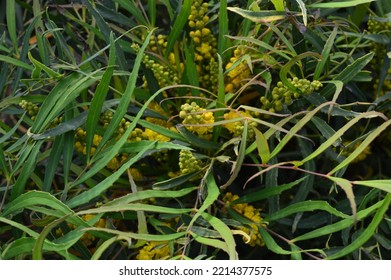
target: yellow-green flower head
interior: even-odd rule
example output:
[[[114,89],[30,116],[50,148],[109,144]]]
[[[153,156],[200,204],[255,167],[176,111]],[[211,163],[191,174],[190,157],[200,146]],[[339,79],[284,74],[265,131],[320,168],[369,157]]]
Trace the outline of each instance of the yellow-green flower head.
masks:
[[[168,128],[173,126],[173,124],[168,122],[167,121],[167,120],[161,118],[147,117],[146,116],[146,121],[150,122],[151,123],[157,124],[161,126],[166,127]],[[151,102],[148,108],[156,112],[162,116],[168,116],[167,112],[156,102]]]
[[[213,132],[214,115],[213,112],[205,110],[199,106],[194,102],[190,104],[186,103],[181,106],[181,110],[179,114],[179,118],[183,119],[182,124],[185,124],[188,130],[196,133],[201,136],[208,134]]]
[[[135,181],[141,181],[143,178],[143,174],[141,173],[139,169],[135,168],[129,168],[129,171]]]
[[[260,215],[260,209],[257,209],[248,203],[232,204],[233,201],[238,200],[240,196],[234,195],[230,192],[228,192],[224,195],[223,200],[228,205],[234,210],[248,219],[254,222],[248,226],[244,226],[240,228],[245,233],[250,236],[250,241],[243,237],[243,239],[248,245],[253,246],[264,246],[264,242],[259,232],[258,226],[261,226],[262,218]]]
[[[234,52],[234,56],[230,58],[230,62],[226,65],[225,69],[230,71],[227,74],[227,79],[225,88],[225,92],[229,92],[233,93],[237,91],[240,87],[244,85],[247,79],[251,78],[251,72],[249,67],[246,61],[243,61],[235,66],[233,69],[231,69],[236,61],[238,61],[243,54],[244,54],[243,47],[240,46],[236,48]]]
[[[192,173],[198,171],[202,169],[202,161],[199,160],[195,158],[191,151],[187,150],[181,150],[179,156],[179,165],[181,173],[184,174]]]
[[[244,127],[244,125],[243,120],[239,120],[237,121],[229,122],[225,124],[224,125],[224,126],[229,132],[233,134],[234,137],[238,137],[242,135]],[[240,118],[246,118],[251,119],[252,117],[250,113],[246,111],[231,111],[225,114],[224,115],[224,119],[228,121],[229,120]],[[256,127],[257,123],[253,121],[249,120],[249,126],[252,127]],[[254,130],[250,129],[249,132]]]
[[[155,140],[161,142],[166,142],[170,141],[170,138],[161,134],[158,133],[150,129],[145,129],[144,134],[143,132],[143,137],[149,140],[153,141]]]
[[[136,257],[136,259],[141,260],[155,260],[166,259],[170,257],[170,250],[168,244],[168,242],[164,242],[150,241],[141,249]]]

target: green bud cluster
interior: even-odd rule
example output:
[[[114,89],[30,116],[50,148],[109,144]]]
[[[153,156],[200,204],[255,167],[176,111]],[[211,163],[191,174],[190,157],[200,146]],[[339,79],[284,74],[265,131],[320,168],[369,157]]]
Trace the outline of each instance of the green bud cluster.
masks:
[[[196,132],[200,136],[206,136],[212,132],[213,130],[214,117],[213,113],[202,108],[194,102],[190,104],[186,103],[181,106],[181,110],[179,114],[179,118],[183,119],[182,123],[186,125],[189,131]],[[191,126],[195,124],[197,126]]]
[[[28,114],[32,120],[34,120],[39,111],[39,107],[35,104],[31,102],[25,101],[27,100],[22,100],[19,104],[19,106],[23,108]]]
[[[143,56],[142,61],[145,66],[152,71],[158,83],[161,88],[167,86],[180,83],[180,78],[177,72],[172,69],[176,69],[171,64],[170,66],[170,62],[166,61],[166,62],[157,61],[153,59],[148,55],[144,53]],[[167,44],[166,40],[165,42],[166,37],[162,35],[158,35],[157,39],[157,43],[153,43],[151,49],[154,50],[158,50],[156,47],[162,45],[164,51]],[[136,44],[133,44],[132,47],[137,53],[140,47]],[[145,82],[144,86],[146,87],[146,81],[144,77],[144,82]],[[151,39],[150,44],[154,41]]]
[[[195,158],[191,151],[187,150],[181,150],[179,156],[179,164],[180,170],[182,174],[186,174],[195,172],[201,170],[202,166],[202,162],[199,160]]]
[[[368,21],[368,32],[371,34],[382,34],[386,35],[391,36],[391,22],[377,20],[371,17]],[[382,65],[382,61],[386,55],[387,50],[386,49],[386,45],[377,43],[376,42],[372,42],[371,47],[371,51],[375,53],[375,58],[372,62],[373,66],[376,68],[380,66],[378,65]]]
[[[300,79],[296,77],[287,80],[297,89],[294,92],[280,81],[278,82],[276,87],[274,87],[271,93],[271,98],[267,98],[266,96],[261,96],[260,100],[262,104],[262,108],[271,112],[277,112],[283,110],[283,104],[290,105],[293,99],[299,99],[304,95],[308,95],[320,89],[323,85],[320,81],[316,80],[312,81],[312,82],[306,79]]]
[[[106,110],[106,112],[105,110],[100,118],[101,123],[102,122],[104,128],[105,130],[108,126],[112,118],[114,113],[112,111]]]
[[[253,128],[257,127],[257,123],[256,122],[252,120],[252,114],[248,111],[231,111],[225,114],[224,115],[224,119],[228,121],[234,119],[236,119],[242,117],[246,117],[248,121],[248,129],[247,133],[248,140],[251,140],[255,138],[255,132]],[[223,126],[235,137],[239,137],[242,135],[244,128],[244,122],[242,121],[236,121],[234,122],[228,122]]]
[[[374,18],[369,18],[367,24],[369,33],[374,34],[379,34],[385,31],[390,31],[391,29],[391,22],[387,21],[387,19],[384,19],[384,21],[381,21]]]
[[[217,86],[217,73],[218,63],[216,59],[217,55],[217,40],[210,29],[206,26],[209,21],[209,16],[207,15],[208,9],[208,3],[205,2],[204,4],[202,0],[195,0],[192,5],[190,14],[188,18],[188,24],[191,29],[189,35],[192,41],[194,42],[195,50],[194,56],[197,67],[198,74],[201,86],[204,88],[208,88],[212,92],[216,90]]]

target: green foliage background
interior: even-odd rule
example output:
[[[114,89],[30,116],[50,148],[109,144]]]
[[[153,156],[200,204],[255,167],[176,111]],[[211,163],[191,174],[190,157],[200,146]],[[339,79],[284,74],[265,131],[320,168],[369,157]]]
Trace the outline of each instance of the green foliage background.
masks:
[[[178,0],[144,1],[107,0],[97,1],[8,1],[1,1],[0,19],[0,259],[389,259],[391,244],[390,204],[391,200],[390,60],[391,6],[388,0],[313,1],[307,0],[218,1]]]

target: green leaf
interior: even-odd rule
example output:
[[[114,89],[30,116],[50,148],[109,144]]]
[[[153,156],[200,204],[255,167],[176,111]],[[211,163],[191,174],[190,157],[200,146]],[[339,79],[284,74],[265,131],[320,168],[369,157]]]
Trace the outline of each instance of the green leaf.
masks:
[[[33,78],[39,78],[39,75],[42,70],[48,74],[50,78],[59,79],[63,77],[63,74],[58,73],[53,70],[37,60],[32,56],[30,52],[29,51],[28,56],[29,60],[32,62],[35,67],[33,71]],[[37,74],[34,74],[35,73]],[[34,76],[35,75],[37,76]]]
[[[54,177],[55,177],[56,173],[60,160],[63,150],[64,138],[65,137],[61,136],[55,139],[52,149],[51,149],[47,165],[45,171],[44,180],[42,190],[48,192],[50,192]]]
[[[209,238],[203,237],[193,232],[190,232],[191,236],[193,237],[195,241],[202,244],[220,249],[226,252],[228,252],[227,244],[226,243],[219,240],[213,238]]]
[[[94,214],[111,212],[134,211],[141,211],[161,213],[172,214],[182,214],[189,213],[194,209],[190,208],[174,208],[159,206],[140,203],[136,203],[128,204],[122,203],[108,206],[105,205],[101,207],[82,211],[76,213],[77,215]]]
[[[357,59],[351,64],[349,65],[333,78],[334,81],[337,80],[341,81],[345,84],[354,79],[356,75],[358,75],[363,68],[373,59],[374,53],[369,53]],[[321,95],[327,97],[333,92],[333,88],[332,84],[328,84],[321,92]]]
[[[120,168],[111,175],[103,180],[99,184],[94,187],[75,196],[66,203],[71,208],[82,205],[82,204],[86,203],[102,194],[106,190],[111,187],[111,186],[129,167],[143,157],[146,152],[152,148],[155,142],[151,142],[145,144],[143,149],[139,153],[133,157],[129,158],[126,162],[122,164]]]
[[[372,220],[368,226],[352,243],[344,247],[338,252],[327,257],[327,259],[338,259],[357,250],[367,242],[373,236],[379,225],[384,219],[384,215],[389,209],[391,201],[391,194],[387,194],[380,207],[377,211],[375,215]]]
[[[8,33],[9,35],[16,52],[18,52],[17,30],[16,27],[16,11],[15,7],[16,1],[12,0],[7,0],[6,3],[6,14]]]
[[[94,79],[100,79],[101,75],[100,71],[95,71],[97,72],[91,73],[87,76],[82,76],[81,74],[74,72],[65,77],[61,79],[46,97],[42,105],[30,130],[31,135],[42,133],[46,128],[48,124],[52,122],[55,118],[59,116],[62,110],[77,98],[78,95],[84,90],[95,83],[97,81]]]
[[[328,176],[326,177],[334,182],[344,190],[349,201],[352,211],[352,215],[355,221],[357,220],[357,206],[355,201],[355,197],[353,192],[352,183],[346,179],[336,177]]]
[[[271,0],[271,1],[273,4],[276,10],[276,11],[280,11],[281,12],[285,11],[284,0]]]
[[[165,56],[168,57],[173,48],[177,40],[183,32],[184,28],[188,21],[188,18],[191,12],[192,0],[184,0],[182,3],[180,11],[178,15],[177,15],[174,23],[167,39],[167,45],[166,49]]]
[[[198,147],[204,149],[213,150],[217,150],[220,146],[216,143],[203,139],[198,137],[187,129],[184,125],[180,124],[176,126],[176,127],[180,134],[191,144],[196,147]]]
[[[0,61],[2,61],[6,63],[11,64],[17,67],[20,67],[26,70],[31,71],[34,69],[32,66],[18,59],[13,58],[8,56],[2,55],[0,55]]]
[[[230,203],[232,204],[249,203],[261,201],[270,197],[280,194],[284,191],[290,189],[295,186],[297,185],[307,178],[309,176],[306,176],[299,179],[289,183],[271,187],[270,188],[266,188],[258,191],[254,191],[248,194],[243,195],[238,199]]]
[[[56,227],[61,223],[66,220],[68,216],[65,216],[52,222],[46,226],[45,227],[40,234],[35,243],[33,247],[32,254],[32,259],[35,260],[41,260],[43,259],[43,255],[42,253],[45,242],[47,236],[52,230],[52,229]]]
[[[349,218],[350,216],[343,213],[330,206],[330,204],[325,201],[315,201],[307,200],[290,205],[274,213],[268,215],[265,219],[267,222],[278,220],[280,219],[296,213],[300,213],[304,212],[320,210],[318,211],[325,211],[338,217],[345,218]]]
[[[357,147],[355,149],[349,156],[329,172],[328,175],[330,175],[343,168],[347,166],[358,156],[368,147],[373,140],[391,124],[391,120],[388,120],[388,121],[382,124],[376,128],[373,132],[369,134],[361,144]]]
[[[192,228],[191,227],[194,223],[210,206],[214,204],[218,197],[220,193],[219,189],[215,181],[212,170],[210,168],[205,176],[205,180],[207,189],[207,196],[205,200],[203,202],[200,208],[199,208],[189,224],[188,228]]]
[[[290,129],[290,133],[285,135],[284,137],[275,148],[272,152],[270,156],[270,158],[272,158],[278,154],[283,148],[299,130],[301,130],[312,118],[315,114],[323,108],[332,104],[330,102],[326,102],[309,112],[300,120]]]
[[[332,9],[343,8],[351,7],[366,3],[369,3],[374,1],[376,0],[348,0],[346,1],[329,1],[325,3],[316,3],[307,5],[307,7],[312,8],[328,8]]]
[[[216,109],[224,108],[225,102],[225,96],[226,98],[225,89],[224,79],[223,68],[223,63],[222,58],[218,53],[218,83],[217,94]],[[213,137],[212,135],[213,142],[217,142],[221,132],[221,127],[223,127],[219,125],[214,127],[213,132]],[[224,111],[223,110],[219,110],[214,113],[215,119],[215,120],[219,120],[223,118]]]
[[[335,39],[339,28],[335,27],[330,35],[327,39],[326,44],[325,44],[321,54],[321,59],[317,65],[314,74],[314,80],[318,80],[326,64],[329,61],[330,57],[329,59],[330,52],[334,44]]]
[[[110,37],[110,43],[109,60],[107,68],[102,77],[98,85],[92,100],[88,113],[85,126],[86,130],[86,153],[89,160],[90,153],[95,132],[103,105],[106,98],[110,83],[113,74],[114,68],[114,64],[116,59],[115,45],[113,35],[111,32]]]
[[[11,201],[21,196],[25,190],[26,184],[31,175],[34,171],[36,164],[37,158],[40,151],[40,147],[42,146],[43,142],[36,143],[28,143],[26,150],[25,148],[21,157],[20,156],[20,161],[18,160],[17,164],[23,164],[19,175],[11,191],[11,195],[10,200]],[[27,160],[21,160],[26,156]]]
[[[365,180],[363,181],[352,181],[352,184],[356,185],[360,185],[378,189],[386,192],[391,193],[391,180]]]
[[[307,26],[307,10],[305,5],[303,1],[301,0],[296,0],[296,1],[300,8],[302,13],[303,20],[304,26]]]
[[[327,139],[331,138],[334,134],[335,136],[336,132],[327,122],[320,118],[316,116],[315,116],[310,120],[314,123],[318,130],[326,140]],[[337,147],[341,145],[342,144],[342,140],[341,138],[337,138],[339,139],[332,144],[335,147]]]
[[[156,23],[156,18],[157,10],[156,8],[157,4],[155,0],[148,0],[148,12],[151,25],[154,27]]]
[[[227,246],[226,252],[228,253],[230,261],[231,260],[238,260],[238,255],[235,248],[236,244],[232,233],[230,229],[224,222],[217,218],[203,211],[202,216],[202,217],[209,222],[214,229],[219,232],[222,238],[225,242]],[[218,192],[217,184],[216,188]]]
[[[262,161],[262,164],[266,165],[268,162],[270,158],[270,152],[268,143],[265,137],[259,130],[254,127],[253,130],[255,131],[256,137],[256,143],[258,151],[258,155],[259,155]]]
[[[300,165],[301,164],[310,160],[318,156],[323,153],[326,149],[332,145],[335,145],[336,142],[340,140],[340,138],[344,133],[350,129],[360,120],[364,118],[384,117],[385,116],[381,113],[370,111],[372,112],[368,112],[362,113],[347,123],[323,143],[312,153],[302,160],[300,161]],[[333,174],[336,171],[347,165],[345,162],[342,166],[341,164],[346,161],[346,159],[342,162],[336,167],[331,171],[330,170],[329,175]],[[378,127],[379,132],[391,123],[388,122],[384,123],[380,126],[380,130]],[[368,142],[371,140],[369,138]]]
[[[137,201],[150,199],[151,198],[176,198],[184,196],[198,189],[198,187],[188,187],[190,188],[186,188],[179,190],[172,191],[164,190],[166,191],[156,190],[150,190],[140,191],[136,193],[130,193],[122,197],[115,199],[112,200],[105,204],[105,206],[110,206],[131,203]]]
[[[96,25],[98,26],[98,30],[103,34],[103,40],[104,38],[107,44],[108,44],[112,43],[110,41],[112,36],[115,38],[114,32],[113,34],[109,25],[102,16],[99,12],[92,4],[89,0],[83,0],[82,2],[96,21]],[[126,61],[123,50],[121,49],[119,45],[115,45],[116,49],[116,61],[119,66],[119,68],[123,70],[127,69],[126,65]]]
[[[107,142],[112,136],[117,129],[121,121],[127,110],[129,104],[134,98],[134,89],[136,88],[136,84],[143,55],[153,33],[153,31],[150,31],[147,36],[137,55],[137,56],[124,93],[121,98],[117,108],[114,113],[111,119],[109,124],[105,130],[102,140],[98,146],[93,158],[97,155]],[[115,145],[114,144],[112,155],[104,160],[101,160],[99,165],[106,165],[117,153],[119,148],[123,145],[130,134],[135,127],[138,121],[133,121],[132,123]],[[139,111],[138,116],[143,113],[146,108],[144,105],[144,109]]]
[[[180,232],[169,234],[160,235],[146,234],[141,234],[130,232],[125,232],[117,230],[106,228],[96,228],[94,227],[90,228],[86,228],[82,230],[88,231],[92,230],[95,231],[108,233],[116,235],[120,238],[132,238],[137,240],[154,241],[168,241],[175,240],[182,237],[187,234],[185,233],[187,232]]]
[[[285,19],[286,17],[286,12],[284,11],[274,11],[270,10],[256,11],[245,10],[237,7],[228,7],[227,9],[230,11],[238,14],[245,18],[257,23],[262,22],[273,22],[279,20]]]
[[[310,232],[306,233],[291,240],[293,242],[301,241],[316,238],[334,233],[342,230],[354,225],[355,221],[349,217],[340,221],[314,230]],[[383,200],[365,209],[358,212],[357,215],[357,221],[360,221],[366,218],[374,212],[383,204]]]
[[[5,217],[12,214],[16,214],[26,208],[28,209],[35,206],[39,205],[43,205],[51,208],[55,210],[55,211],[51,213],[60,218],[66,215],[75,213],[72,210],[52,195],[46,192],[38,191],[29,191],[19,196],[8,204],[0,215],[1,217]],[[81,225],[88,226],[88,224],[78,217],[70,215],[68,221],[76,225]]]
[[[231,176],[227,182],[220,186],[220,189],[225,189],[232,184],[239,174],[240,171],[245,157],[246,151],[248,127],[248,120],[244,118],[244,125],[241,139],[238,154],[236,159],[237,160],[233,162],[232,172],[231,170]]]
[[[113,0],[116,2],[122,7],[125,9],[139,21],[139,23],[145,26],[149,25],[148,24],[147,20],[145,18],[142,13],[141,9],[138,8],[134,2],[135,1],[121,0]]]
[[[227,0],[222,0],[218,2],[220,3],[219,11],[219,23],[218,44],[218,54],[225,59],[226,55],[228,54],[224,53],[226,50],[228,45],[228,41],[226,37],[224,35],[229,34],[228,27],[228,19]]]
[[[167,180],[161,181],[158,182],[153,185],[153,189],[160,190],[167,190],[175,187],[180,186],[188,182],[190,179],[199,177],[202,171],[198,171],[200,172],[195,172],[178,176]]]

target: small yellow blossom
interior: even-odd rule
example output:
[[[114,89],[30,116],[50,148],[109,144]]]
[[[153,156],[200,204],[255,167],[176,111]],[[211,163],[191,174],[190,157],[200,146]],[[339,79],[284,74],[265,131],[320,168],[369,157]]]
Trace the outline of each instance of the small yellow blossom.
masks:
[[[250,224],[250,225],[246,227],[244,226],[240,228],[245,233],[250,236],[250,240],[247,240],[244,236],[243,239],[244,241],[251,246],[264,246],[264,241],[261,236],[259,232],[258,226],[260,226],[262,222],[262,218],[260,215],[260,209],[256,209],[254,206],[247,204],[249,203],[232,204],[233,201],[239,199],[239,195],[234,195],[228,191],[223,198],[227,205],[228,205],[234,210],[248,219],[254,222]]]
[[[136,259],[141,260],[153,260],[166,259],[170,257],[170,250],[168,244],[168,242],[164,242],[150,241],[145,246],[141,248],[137,256],[136,255]]]

